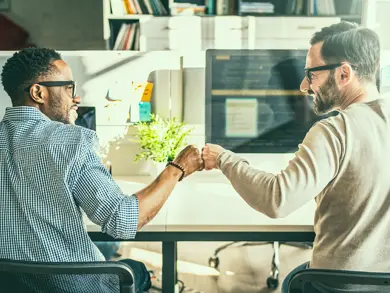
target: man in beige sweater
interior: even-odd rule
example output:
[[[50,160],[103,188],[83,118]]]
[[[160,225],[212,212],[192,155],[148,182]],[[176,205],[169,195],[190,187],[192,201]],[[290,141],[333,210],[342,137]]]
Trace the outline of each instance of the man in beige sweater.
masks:
[[[339,115],[321,120],[310,129],[295,155],[286,168],[276,175],[263,172],[252,167],[242,158],[218,145],[208,144],[204,147],[202,153],[206,171],[215,168],[220,169],[243,199],[253,208],[273,218],[284,217],[315,198],[317,205],[314,222],[314,228],[316,235],[311,261],[297,269],[314,268],[390,272],[390,266],[390,127],[390,101],[380,99],[376,84],[376,75],[379,69],[380,47],[378,36],[371,30],[346,22],[342,22],[325,28],[313,35],[306,60],[306,76],[301,84],[301,91],[306,92],[314,98],[314,109],[317,114],[322,114],[337,110]],[[283,285],[282,292],[287,292],[288,276]]]

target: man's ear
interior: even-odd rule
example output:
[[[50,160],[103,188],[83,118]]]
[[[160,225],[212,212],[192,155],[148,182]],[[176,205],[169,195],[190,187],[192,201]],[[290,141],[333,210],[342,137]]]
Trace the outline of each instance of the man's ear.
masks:
[[[352,75],[352,70],[353,72],[351,65],[347,64],[343,64],[340,68],[340,81],[342,85],[346,85],[347,84],[351,81]]]
[[[45,102],[47,95],[46,91],[45,91],[44,87],[41,86],[37,84],[33,84],[30,89],[30,96],[33,101],[39,104],[43,104]]]

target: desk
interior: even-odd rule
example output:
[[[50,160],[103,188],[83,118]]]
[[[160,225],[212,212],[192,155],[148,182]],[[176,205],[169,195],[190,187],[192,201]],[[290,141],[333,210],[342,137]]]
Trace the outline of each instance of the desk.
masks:
[[[271,219],[251,208],[235,191],[223,175],[211,171],[210,174],[199,173],[189,177],[177,184],[167,202],[153,220],[140,230],[133,241],[155,241],[162,242],[163,266],[163,293],[174,293],[174,288],[177,278],[176,262],[177,258],[177,242],[182,241],[271,241],[310,242],[314,241],[313,220],[314,222],[315,201],[310,202],[284,219]],[[120,177],[115,178],[124,193],[131,194],[145,186],[153,178],[146,176]],[[92,240],[97,241],[118,241],[100,232],[100,228],[87,220],[87,229]]]

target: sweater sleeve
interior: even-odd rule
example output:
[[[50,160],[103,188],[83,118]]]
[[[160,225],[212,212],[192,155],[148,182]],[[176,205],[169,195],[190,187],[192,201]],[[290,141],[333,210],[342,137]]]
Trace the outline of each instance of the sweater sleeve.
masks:
[[[250,206],[258,211],[263,213],[272,218],[284,217],[305,204],[314,198],[330,183],[337,173],[339,168],[342,155],[342,148],[341,137],[335,129],[329,122],[322,121],[315,124],[309,131],[304,140],[300,145],[294,157],[289,163],[287,167],[276,175],[258,170],[250,166],[246,161],[230,151],[224,151],[217,159],[218,167],[228,179],[237,192]]]

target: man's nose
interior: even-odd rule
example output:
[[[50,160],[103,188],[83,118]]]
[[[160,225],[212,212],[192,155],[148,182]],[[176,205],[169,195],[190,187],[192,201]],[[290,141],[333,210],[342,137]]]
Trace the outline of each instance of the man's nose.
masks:
[[[73,99],[74,103],[79,104],[81,103],[81,97],[79,96],[75,96]]]
[[[306,77],[302,80],[302,81],[300,85],[300,90],[305,93],[307,93],[309,91],[310,87],[310,85]]]

